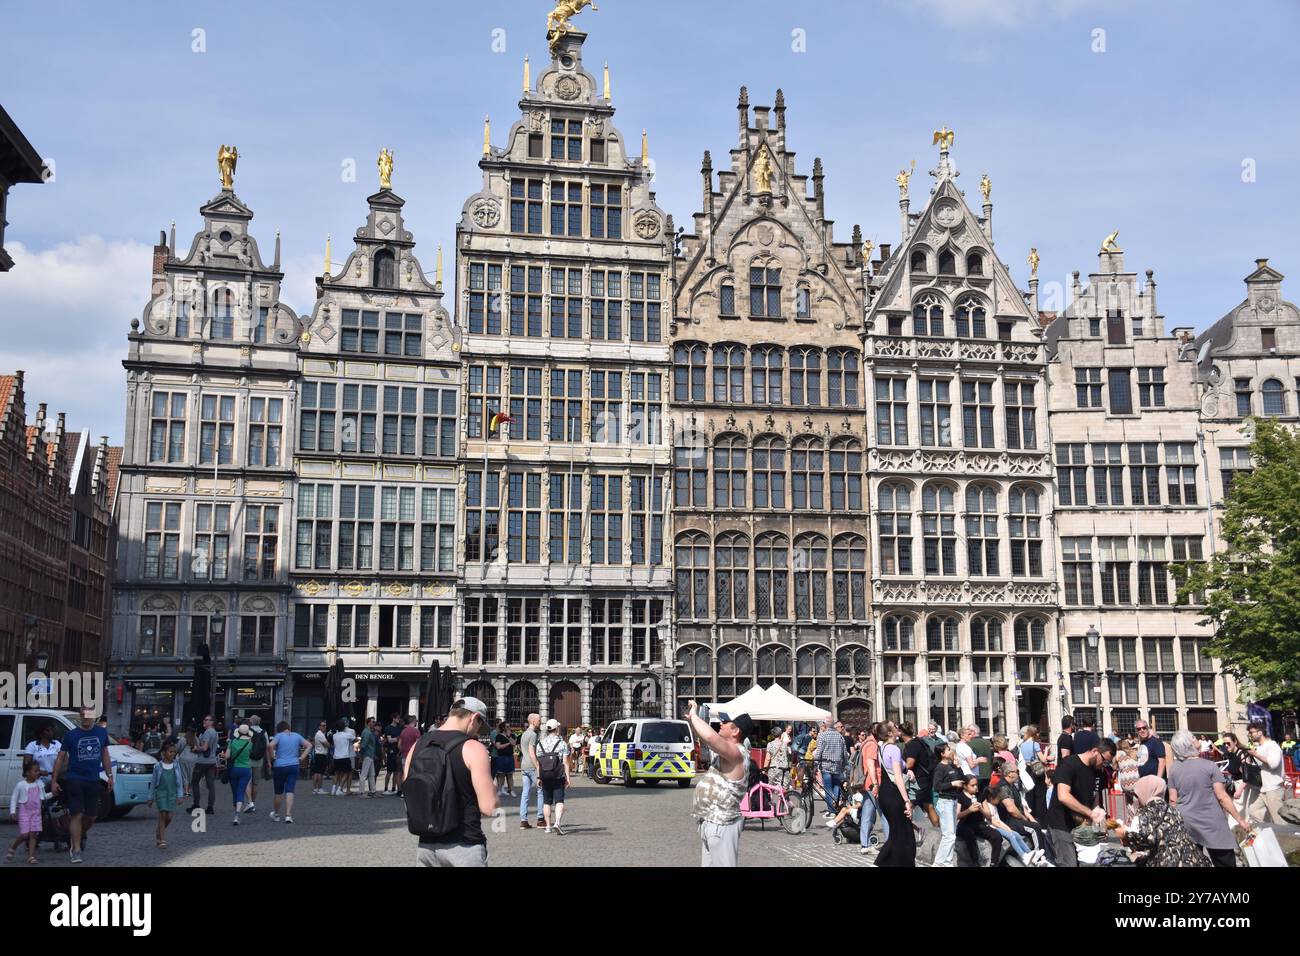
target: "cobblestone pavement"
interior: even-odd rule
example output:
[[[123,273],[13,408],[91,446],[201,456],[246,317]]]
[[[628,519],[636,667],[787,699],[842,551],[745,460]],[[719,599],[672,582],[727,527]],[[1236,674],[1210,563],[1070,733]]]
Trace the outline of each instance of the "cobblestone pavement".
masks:
[[[414,863],[415,839],[406,832],[404,806],[397,797],[334,797],[311,794],[309,781],[300,781],[293,825],[271,822],[271,783],[260,782],[256,813],[243,815],[240,826],[233,827],[229,788],[219,789],[216,814],[207,820],[207,832],[192,832],[190,818],[178,815],[168,832],[169,850],[154,847],[155,810],[139,806],[124,818],[95,825],[86,846],[83,866],[406,866]],[[493,866],[581,866],[590,864],[636,866],[699,866],[699,847],[690,810],[692,791],[667,783],[657,787],[598,785],[581,778],[570,791],[565,811],[565,836],[518,828],[518,796],[503,799],[504,814],[496,821],[483,821],[489,837],[489,863]],[[856,845],[836,846],[820,816],[821,804],[809,832],[790,836],[771,820],[763,830],[757,821],[748,823],[741,839],[740,865],[784,867],[869,866]],[[66,852],[42,844],[40,867],[70,866]],[[1288,853],[1300,846],[1295,827],[1278,827],[1278,835]],[[6,845],[17,835],[14,824],[0,825],[0,837]],[[4,869],[27,869],[22,856]]]
[[[193,832],[191,819],[178,813],[167,833],[169,848],[161,851],[154,846],[156,811],[139,806],[124,818],[96,824],[86,842],[83,866],[406,866],[414,863],[415,839],[406,831],[403,801],[395,797],[335,797],[311,794],[310,781],[300,781],[292,825],[270,821],[271,783],[260,783],[255,813],[242,815],[240,826],[233,826],[229,788],[219,788],[216,813],[206,821],[206,832]],[[667,782],[659,787],[599,785],[583,778],[571,789],[566,804],[564,836],[519,828],[518,796],[501,800],[506,813],[496,821],[483,821],[489,837],[489,863],[493,866],[576,866],[613,863],[630,866],[699,866],[699,846],[690,810],[692,791]],[[855,846],[835,846],[819,814],[810,832],[792,837],[770,821],[763,831],[755,821],[748,824],[741,840],[740,863],[746,866],[857,866],[865,863]],[[46,843],[40,849],[40,867],[71,866],[66,850],[57,853]],[[0,838],[7,844],[17,834],[14,824],[0,826]],[[28,867],[21,858],[5,868],[14,870]]]

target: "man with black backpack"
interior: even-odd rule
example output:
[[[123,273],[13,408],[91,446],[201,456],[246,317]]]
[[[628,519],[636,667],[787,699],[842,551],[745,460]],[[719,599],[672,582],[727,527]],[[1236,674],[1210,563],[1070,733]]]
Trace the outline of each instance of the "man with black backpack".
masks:
[[[560,823],[564,809],[565,788],[571,786],[571,781],[567,758],[570,751],[564,740],[558,720],[552,718],[545,724],[546,734],[536,746],[536,756],[538,768],[538,778],[544,797],[544,812],[545,832],[565,835]]]
[[[419,837],[416,865],[434,867],[486,867],[487,849],[480,818],[493,816],[497,809],[497,793],[493,783],[488,752],[476,737],[487,732],[490,720],[486,705],[475,697],[454,701],[448,717],[438,728],[423,735],[407,754],[403,783],[409,831]]]
[[[256,796],[259,773],[265,778],[269,774],[268,761],[268,736],[260,724],[260,716],[255,714],[249,717],[248,722],[253,735],[250,756],[251,771],[249,789],[249,801],[244,808],[244,812],[249,813],[255,812],[254,803]]]

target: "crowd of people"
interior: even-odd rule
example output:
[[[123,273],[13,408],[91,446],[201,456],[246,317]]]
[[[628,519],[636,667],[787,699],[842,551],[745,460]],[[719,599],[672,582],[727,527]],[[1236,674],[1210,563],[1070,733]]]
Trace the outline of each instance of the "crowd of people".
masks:
[[[1181,729],[1167,742],[1143,719],[1124,732],[1101,736],[1092,717],[1067,718],[1053,743],[1034,726],[1022,727],[1016,742],[1001,734],[986,738],[976,724],[945,734],[932,722],[919,735],[909,723],[881,722],[850,736],[839,721],[797,731],[793,725],[773,728],[760,761],[768,782],[785,788],[797,771],[817,775],[825,801],[824,822],[830,829],[849,827],[877,866],[915,866],[918,842],[926,837],[922,815],[937,836],[932,865],[942,867],[991,865],[1010,852],[1025,866],[1123,865],[1152,866],[1236,866],[1238,841],[1233,824],[1246,834],[1265,822],[1281,824],[1287,764],[1300,757],[1292,734],[1280,744],[1269,738],[1264,723],[1250,723],[1247,743],[1228,732],[1214,740]]]

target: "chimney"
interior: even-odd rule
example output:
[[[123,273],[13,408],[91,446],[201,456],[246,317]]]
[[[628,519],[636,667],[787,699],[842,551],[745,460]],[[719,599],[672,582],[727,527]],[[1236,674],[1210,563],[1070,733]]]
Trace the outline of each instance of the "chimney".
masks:
[[[164,277],[166,265],[170,258],[166,232],[160,229],[159,241],[153,248],[152,276],[155,281],[160,280]]]

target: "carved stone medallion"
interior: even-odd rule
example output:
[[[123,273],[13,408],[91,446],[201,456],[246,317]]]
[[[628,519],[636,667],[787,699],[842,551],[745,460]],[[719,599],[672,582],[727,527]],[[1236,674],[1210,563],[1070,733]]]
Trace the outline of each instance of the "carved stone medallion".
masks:
[[[476,224],[484,228],[493,228],[500,220],[500,208],[496,202],[484,199],[475,204],[472,209],[472,216]]]
[[[636,218],[634,225],[636,233],[640,238],[648,240],[653,238],[659,234],[660,228],[658,217],[650,213],[644,213]]]
[[[569,101],[575,100],[578,96],[580,92],[580,87],[578,82],[574,77],[565,75],[559,78],[555,85],[555,92],[557,97],[562,100]]]

